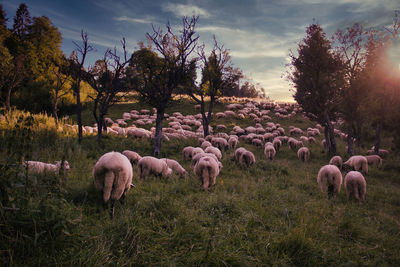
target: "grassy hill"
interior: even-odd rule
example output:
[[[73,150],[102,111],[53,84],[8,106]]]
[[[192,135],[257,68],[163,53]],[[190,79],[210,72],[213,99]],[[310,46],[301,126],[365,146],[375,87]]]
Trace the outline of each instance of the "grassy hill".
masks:
[[[367,176],[367,200],[361,203],[347,200],[344,188],[336,198],[330,199],[319,190],[316,180],[318,170],[329,161],[320,143],[322,136],[317,137],[317,143],[310,146],[311,160],[304,165],[286,145],[280,150],[273,161],[266,161],[262,148],[240,142],[239,146],[243,146],[254,153],[257,161],[252,167],[243,170],[232,158],[233,149],[223,152],[223,167],[214,187],[208,191],[200,190],[200,183],[192,172],[186,179],[173,176],[166,179],[154,177],[139,181],[136,167],[134,173],[135,188],[129,191],[124,206],[117,202],[115,218],[111,220],[102,206],[102,197],[94,189],[91,171],[98,158],[108,151],[134,150],[143,156],[152,154],[151,142],[104,135],[103,146],[98,146],[95,136],[85,136],[80,146],[74,137],[57,131],[57,126],[46,116],[30,116],[16,112],[12,124],[2,119],[0,125],[0,175],[1,201],[6,204],[1,207],[0,236],[0,259],[3,265],[77,265],[81,266],[126,265],[155,266],[197,266],[201,265],[268,266],[272,265],[293,266],[398,266],[400,262],[400,176],[399,157],[393,153],[384,160],[382,169],[371,167]],[[64,157],[70,162],[71,170],[67,177],[47,176],[27,176],[20,163],[22,158],[53,162]],[[189,171],[191,162],[183,161],[181,151],[185,146],[198,144],[194,139],[181,139],[162,143],[162,156],[178,160]],[[299,114],[289,119],[278,119],[272,115],[272,121],[281,124],[288,134],[289,124],[303,129],[316,125]],[[227,133],[236,125],[244,127],[255,124],[250,118],[242,119],[214,119],[212,125],[223,123],[228,126]],[[113,106],[109,112],[112,119],[121,118],[124,111],[143,108],[133,102]],[[185,115],[196,113],[191,102],[182,99],[166,113],[178,111]],[[337,138],[339,154],[346,159],[345,144]],[[88,109],[84,115],[84,124],[94,123]],[[215,112],[224,111],[224,104],[217,104]]]

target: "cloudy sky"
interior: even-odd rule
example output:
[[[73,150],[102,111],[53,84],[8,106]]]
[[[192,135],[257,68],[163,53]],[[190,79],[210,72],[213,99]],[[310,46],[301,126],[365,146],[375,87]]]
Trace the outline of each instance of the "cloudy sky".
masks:
[[[137,48],[137,43],[145,40],[145,34],[152,31],[151,24],[163,27],[168,21],[178,29],[183,16],[200,15],[196,30],[202,42],[210,49],[212,45],[212,35],[230,51],[234,65],[242,69],[245,75],[261,85],[272,99],[283,101],[293,101],[289,83],[284,78],[287,68],[289,49],[296,50],[298,44],[305,35],[305,29],[314,20],[321,25],[329,37],[338,29],[344,29],[354,23],[360,23],[367,27],[380,27],[392,23],[395,10],[400,10],[400,1],[396,0],[259,0],[188,0],[184,1],[150,0],[73,0],[67,1],[55,0],[26,0],[31,16],[48,16],[63,35],[62,49],[68,56],[74,48],[73,41],[80,41],[80,33],[82,29],[88,33],[89,40],[96,49],[89,57],[88,64],[93,64],[95,60],[101,58],[105,50],[119,45],[122,37],[126,38],[130,52]],[[13,18],[20,2],[16,0],[0,0],[6,12],[11,27]]]

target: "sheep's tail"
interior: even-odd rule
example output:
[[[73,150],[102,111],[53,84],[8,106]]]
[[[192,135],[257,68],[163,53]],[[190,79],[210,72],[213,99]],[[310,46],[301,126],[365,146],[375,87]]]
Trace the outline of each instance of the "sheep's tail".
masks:
[[[104,203],[108,202],[108,201],[110,198],[112,192],[114,181],[116,177],[116,174],[114,173],[115,172],[111,170],[106,172],[105,171],[104,178],[103,197]]]

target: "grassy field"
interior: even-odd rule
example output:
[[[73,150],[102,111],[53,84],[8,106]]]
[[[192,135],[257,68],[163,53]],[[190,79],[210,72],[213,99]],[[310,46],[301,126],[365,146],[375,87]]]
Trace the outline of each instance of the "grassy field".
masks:
[[[57,126],[46,116],[28,116],[17,113],[12,121],[0,124],[1,135],[0,184],[2,202],[0,228],[0,258],[2,265],[19,266],[23,265],[42,266],[64,265],[93,266],[113,265],[160,266],[400,266],[400,172],[399,157],[393,153],[384,160],[382,169],[371,167],[367,177],[367,200],[361,203],[347,200],[344,188],[336,198],[330,199],[319,190],[316,179],[319,168],[329,161],[320,143],[311,145],[311,161],[305,164],[299,161],[295,152],[284,146],[273,161],[266,161],[262,149],[248,144],[239,143],[255,154],[257,162],[251,168],[243,169],[232,158],[232,151],[224,151],[222,160],[223,168],[214,187],[208,191],[200,190],[200,183],[191,170],[188,178],[171,177],[167,179],[152,177],[145,180],[138,180],[136,168],[134,172],[135,188],[129,191],[124,205],[117,203],[115,216],[112,220],[103,209],[101,196],[94,189],[91,173],[94,164],[101,155],[109,151],[135,150],[142,155],[151,155],[152,143],[104,135],[103,146],[98,146],[95,136],[85,136],[82,145],[78,144],[75,137],[57,132]],[[51,163],[64,157],[70,162],[71,171],[68,177],[47,176],[27,177],[20,163],[24,157]],[[195,139],[164,141],[161,155],[178,160],[188,171],[190,163],[182,160],[181,151],[185,146],[198,144]],[[278,119],[273,116],[273,121],[281,124],[287,132],[290,124],[304,129],[315,124],[298,115],[289,119]],[[133,103],[116,105],[109,111],[112,119],[121,118],[123,112],[142,107]],[[228,127],[227,133],[235,125],[245,126],[254,125],[252,120],[220,119],[213,121],[212,126],[224,122]],[[171,108],[168,113],[178,111],[184,114],[194,114],[193,104],[183,99]],[[346,158],[344,143],[337,138],[339,154]],[[84,112],[84,124],[92,124],[90,109]],[[224,104],[217,104],[215,112],[224,110]],[[389,146],[389,138],[385,138],[384,146]]]

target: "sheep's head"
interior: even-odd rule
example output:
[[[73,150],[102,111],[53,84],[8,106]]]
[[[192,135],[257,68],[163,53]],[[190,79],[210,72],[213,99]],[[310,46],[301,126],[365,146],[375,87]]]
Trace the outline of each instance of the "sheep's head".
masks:
[[[70,169],[70,167],[68,161],[65,160],[62,168],[66,171],[69,171]],[[56,165],[58,169],[59,168],[60,170],[61,166],[61,161],[56,161]]]

